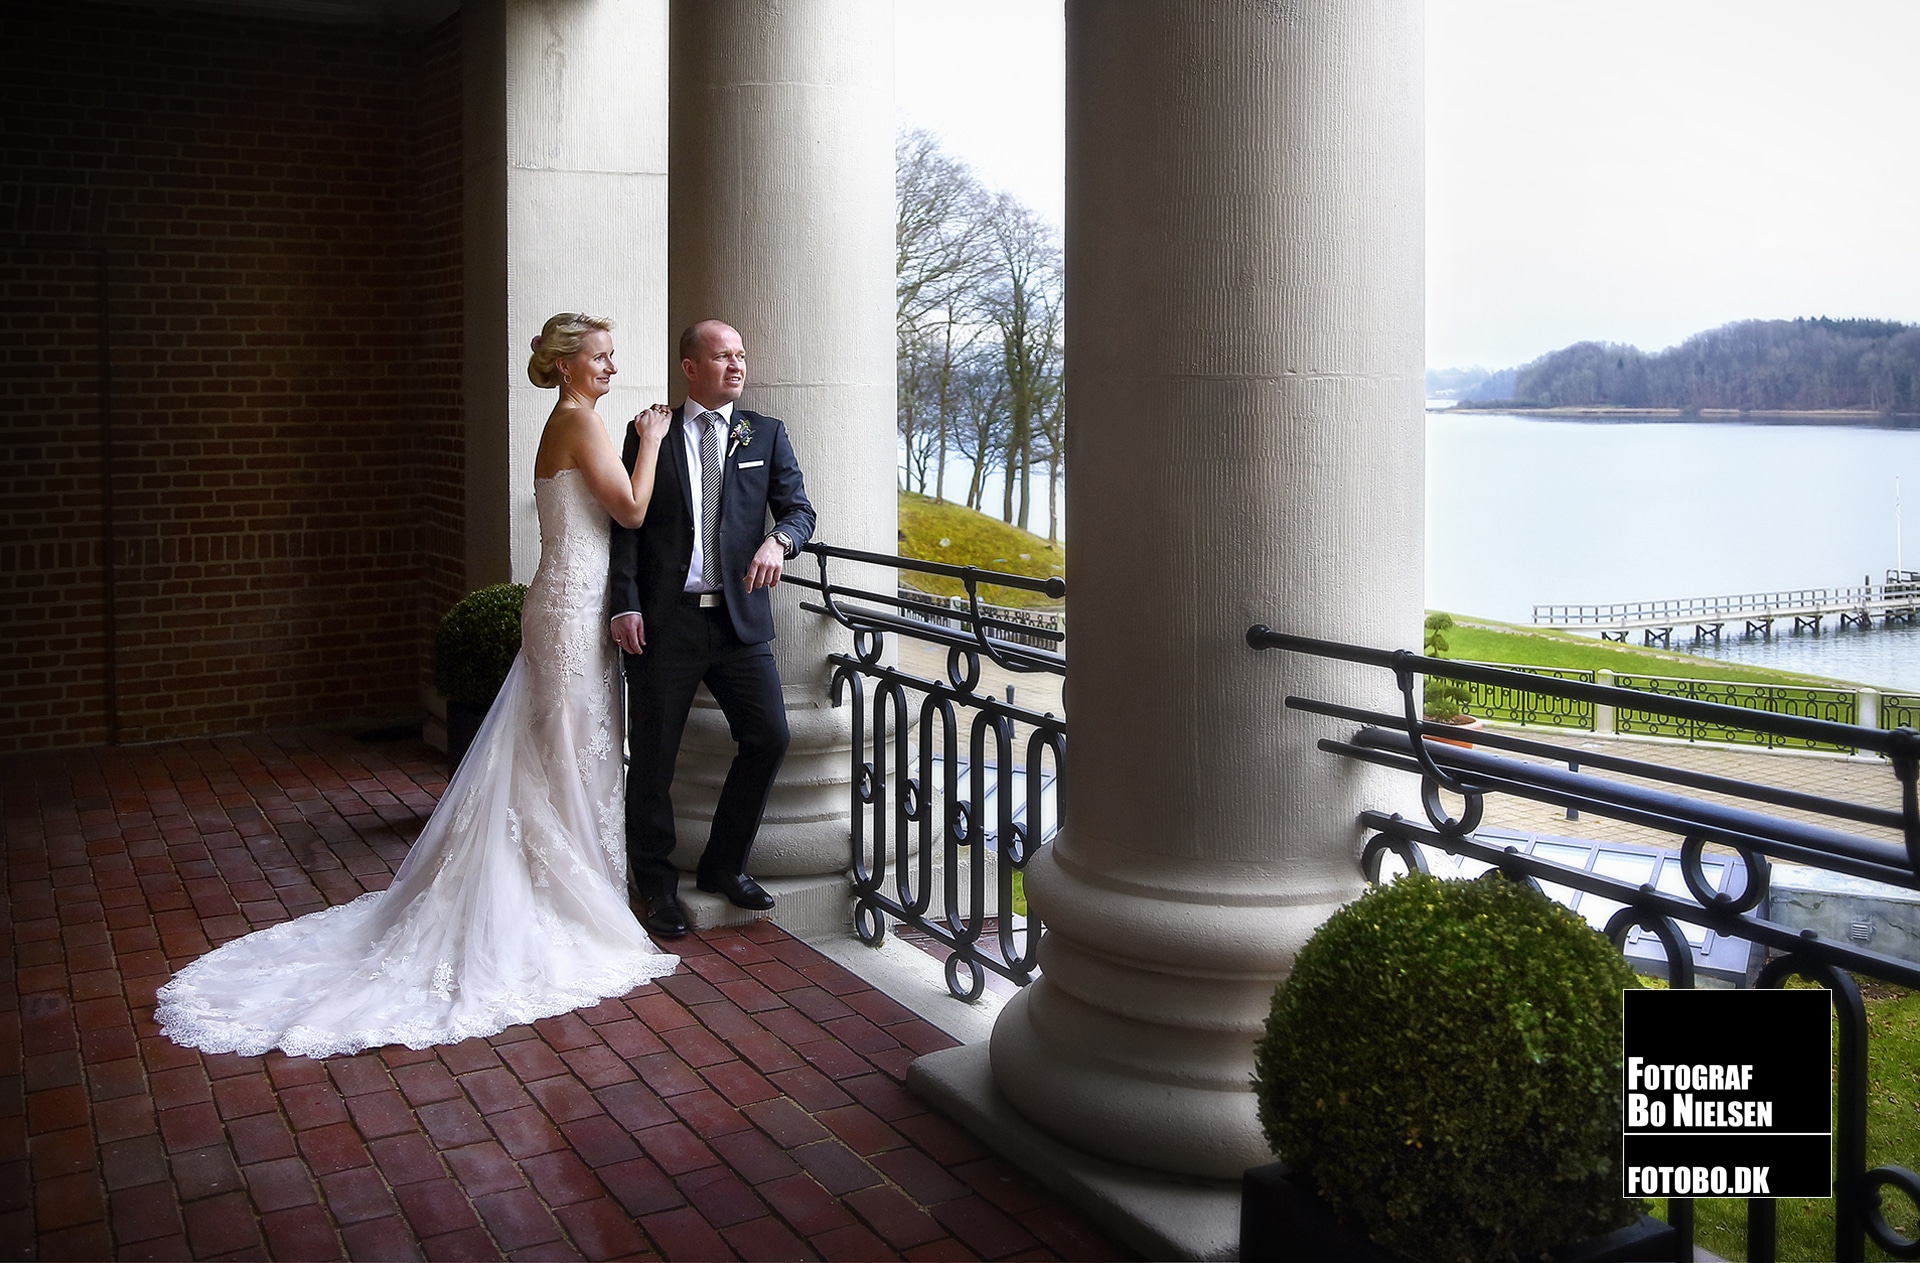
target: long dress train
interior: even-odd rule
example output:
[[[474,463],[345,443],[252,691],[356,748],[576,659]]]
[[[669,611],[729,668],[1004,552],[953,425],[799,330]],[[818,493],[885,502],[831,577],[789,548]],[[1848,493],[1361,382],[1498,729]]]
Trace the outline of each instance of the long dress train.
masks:
[[[655,947],[627,906],[621,764],[616,734],[616,662],[606,625],[607,519],[575,469],[535,483],[542,542],[542,560],[528,591],[522,618],[523,647],[472,745],[388,889],[244,936],[191,963],[158,991],[156,1022],[173,1042],[207,1051],[325,1056],[394,1043],[423,1049],[584,1007],[674,971],[679,958]]]

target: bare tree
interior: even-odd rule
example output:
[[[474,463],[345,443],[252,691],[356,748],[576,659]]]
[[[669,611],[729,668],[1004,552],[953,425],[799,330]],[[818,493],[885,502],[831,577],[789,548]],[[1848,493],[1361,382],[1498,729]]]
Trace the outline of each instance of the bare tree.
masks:
[[[962,404],[958,394],[960,361],[978,337],[978,330],[968,330],[948,320],[922,338],[903,347],[897,361],[899,425],[907,488],[926,495],[930,478],[937,498],[944,498],[944,469]]]
[[[944,473],[950,446],[973,462],[966,502],[981,510],[984,479],[996,467],[1006,473],[1000,516],[1025,529],[1031,517],[1033,467],[1038,462],[1048,466],[1051,538],[1057,538],[1064,416],[1061,397],[1063,316],[1061,253],[1056,230],[1010,195],[988,196],[966,165],[945,154],[935,136],[916,130],[901,132],[896,141],[898,415],[907,486],[925,492],[931,475],[935,497],[944,498]]]
[[[1046,462],[1048,470],[1048,544],[1057,544],[1061,506],[1060,493],[1065,447],[1065,397],[1063,389],[1055,389],[1049,406],[1039,421],[1039,432],[1042,443],[1035,455]]]
[[[896,139],[896,278],[900,433],[909,458],[908,478],[925,491],[929,464],[933,470],[936,497],[943,498],[946,452],[958,402],[954,395],[956,364],[981,331],[974,304],[990,263],[985,193],[967,165],[946,154],[932,134],[917,129],[901,132]]]
[[[952,434],[954,448],[972,464],[965,506],[983,512],[985,475],[1005,450],[1008,429],[1007,392],[997,347],[980,345],[954,362],[952,395],[955,405]]]
[[[909,352],[909,348],[903,347],[897,358],[897,393],[898,429],[905,462],[905,488],[925,493],[929,466],[935,455],[935,438],[944,427],[937,424],[937,390],[929,380],[929,366],[926,355]]]
[[[1007,435],[1002,519],[1026,529],[1030,519],[1032,467],[1036,456],[1036,438],[1060,394],[1063,365],[1063,272],[1060,246],[1052,226],[1011,196],[1002,193],[994,200],[989,215],[993,276],[983,295],[983,310],[999,339],[1006,393]]]

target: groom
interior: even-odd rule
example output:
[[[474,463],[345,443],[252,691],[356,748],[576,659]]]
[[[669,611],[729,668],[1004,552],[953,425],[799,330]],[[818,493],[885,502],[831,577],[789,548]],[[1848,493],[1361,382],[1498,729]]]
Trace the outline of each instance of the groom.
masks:
[[[681,334],[678,350],[688,395],[661,444],[650,506],[640,528],[611,528],[610,587],[613,639],[625,653],[630,759],[626,795],[626,827],[630,877],[646,905],[642,923],[657,938],[679,938],[688,930],[674,865],[675,823],[670,793],[680,744],[696,687],[704,682],[724,713],[739,748],[723,786],[696,874],[698,889],[721,894],[738,907],[764,911],[775,902],[743,869],[790,739],[781,688],[770,645],[774,630],[768,591],[813,532],[815,517],[783,422],[736,406],[745,382],[746,358],[739,332],[719,320],[703,320]],[[638,435],[629,427],[623,456],[630,472],[637,458]]]

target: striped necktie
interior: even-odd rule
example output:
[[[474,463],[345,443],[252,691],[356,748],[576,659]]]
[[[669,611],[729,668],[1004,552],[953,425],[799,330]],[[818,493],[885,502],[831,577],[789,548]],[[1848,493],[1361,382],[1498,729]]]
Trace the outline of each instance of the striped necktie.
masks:
[[[698,418],[701,427],[700,446],[702,462],[702,482],[701,486],[703,579],[708,585],[717,591],[721,586],[718,579],[720,572],[718,531],[720,517],[721,467],[719,424],[722,418],[716,411],[706,411]]]

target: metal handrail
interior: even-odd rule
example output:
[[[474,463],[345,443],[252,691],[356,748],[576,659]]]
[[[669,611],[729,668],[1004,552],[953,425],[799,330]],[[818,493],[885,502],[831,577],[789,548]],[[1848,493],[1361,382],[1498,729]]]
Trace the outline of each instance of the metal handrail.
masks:
[[[957,648],[977,650],[1004,669],[1020,673],[1045,672],[1064,675],[1064,656],[987,635],[990,626],[1051,639],[1059,634],[996,618],[981,608],[980,587],[995,586],[1036,592],[1061,600],[1066,592],[1064,580],[1054,577],[1046,579],[845,548],[816,542],[805,545],[801,551],[817,559],[818,579],[789,575],[782,580],[821,593],[821,604],[803,602],[802,609],[825,614],[857,634],[893,631]],[[966,609],[924,606],[898,596],[834,584],[829,577],[829,563],[834,560],[889,567],[899,571],[955,579],[962,583],[968,602]],[[952,632],[924,620],[907,620],[883,611],[843,605],[848,598],[965,621],[972,629],[971,634]]]
[[[1597,683],[1552,679],[1509,669],[1427,657],[1404,650],[1383,650],[1275,632],[1264,625],[1255,625],[1246,632],[1247,644],[1256,649],[1284,649],[1407,673],[1520,689],[1546,695],[1647,712],[1708,724],[1857,748],[1884,754],[1895,761],[1920,761],[1920,734],[1908,729],[1883,730],[1656,694]]]

